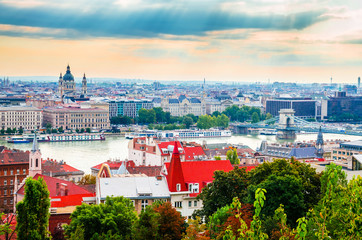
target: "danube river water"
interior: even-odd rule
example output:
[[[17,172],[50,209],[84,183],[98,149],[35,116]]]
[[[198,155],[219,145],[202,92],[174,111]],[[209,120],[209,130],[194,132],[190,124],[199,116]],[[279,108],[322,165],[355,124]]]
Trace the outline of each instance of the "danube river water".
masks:
[[[128,140],[120,136],[106,136],[106,141],[74,142],[42,142],[38,144],[42,154],[43,159],[50,158],[58,161],[63,160],[68,164],[78,169],[82,170],[86,173],[90,173],[90,169],[91,167],[110,159],[118,159],[123,160],[127,158],[128,154]],[[224,138],[190,139],[184,139],[187,141],[194,141],[200,143],[204,140],[208,143],[223,143],[242,144],[247,145],[254,150],[259,147],[262,140],[266,140],[269,142],[277,142],[275,136],[255,135],[233,135],[235,136]],[[334,134],[324,134],[324,139],[360,140],[362,136],[357,136]],[[12,144],[0,139],[0,145],[4,145],[8,147],[23,150],[30,150],[32,146],[32,143],[24,144]],[[302,134],[297,136],[297,141],[301,141],[316,140],[318,134]]]

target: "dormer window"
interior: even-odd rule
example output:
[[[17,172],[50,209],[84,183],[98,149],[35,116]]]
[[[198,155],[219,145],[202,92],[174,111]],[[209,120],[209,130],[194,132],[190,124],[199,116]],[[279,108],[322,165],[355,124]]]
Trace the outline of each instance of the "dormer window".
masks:
[[[176,184],[176,189],[178,192],[181,191],[181,184],[177,183],[179,184]]]

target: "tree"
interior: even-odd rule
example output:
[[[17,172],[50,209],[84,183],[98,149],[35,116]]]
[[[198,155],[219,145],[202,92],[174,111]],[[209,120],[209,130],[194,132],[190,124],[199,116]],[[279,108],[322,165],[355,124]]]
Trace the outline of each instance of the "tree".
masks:
[[[141,212],[141,213],[138,220],[135,225],[134,230],[134,234],[133,232],[134,239],[155,240],[160,239],[159,233],[158,233],[160,224],[159,226],[158,220],[160,216],[160,214],[156,213],[153,206],[151,205],[152,206],[147,206],[145,210]]]
[[[165,113],[161,107],[156,107],[152,109],[155,111],[156,117],[156,122],[160,123],[165,122],[166,118],[165,120]]]
[[[8,240],[12,239],[13,236],[15,232],[15,224],[12,223],[15,216],[14,214],[10,213],[4,214],[6,213],[0,213],[0,218],[1,222],[0,227],[0,236],[4,235],[4,238],[0,238],[3,239]]]
[[[208,129],[214,126],[214,118],[208,115],[201,115],[203,116],[199,116],[199,118],[197,122],[197,127],[200,129]]]
[[[247,188],[249,184],[248,175],[244,168],[239,169],[238,167],[234,167],[232,171],[227,172],[221,171],[214,171],[214,181],[203,188],[201,193],[199,194],[197,198],[203,200],[203,208],[196,215],[208,217],[218,210],[217,209],[232,203],[234,196],[242,200],[247,196]]]
[[[49,222],[49,206],[50,208],[49,192],[45,182],[42,177],[37,180],[27,177],[25,184],[25,195],[23,201],[19,202],[16,206],[17,212],[17,237],[19,240],[38,239],[50,239],[48,230],[47,230]]]
[[[61,133],[65,132],[64,131],[63,127],[62,126],[58,128],[58,132]]]
[[[221,157],[219,156],[214,156],[214,159],[217,160],[221,160]]]
[[[78,183],[78,184],[85,185],[89,185],[96,184],[96,176],[89,174],[87,174],[83,176]]]
[[[71,216],[71,222],[65,229],[66,237],[72,237],[79,228],[84,229],[84,239],[99,238],[102,236],[109,236],[118,235],[125,239],[131,238],[133,224],[137,221],[137,216],[133,204],[130,200],[123,197],[107,197],[104,203],[97,205],[87,205],[85,204],[78,206]]]
[[[342,167],[331,163],[325,170],[321,178],[323,196],[319,203],[307,216],[307,221],[308,231],[306,239],[362,239],[362,222],[361,218],[362,214],[362,178],[359,176],[351,180],[347,184],[346,174],[342,169]]]
[[[295,224],[296,219],[305,215],[307,210],[317,204],[321,197],[321,185],[320,178],[321,174],[317,174],[315,169],[308,164],[293,160],[289,161],[284,159],[277,159],[272,162],[266,162],[249,172],[250,186],[249,185],[248,195],[249,203],[251,203],[254,198],[253,192],[259,187],[263,186],[267,188],[268,194],[275,194],[268,190],[268,188],[280,193],[275,200],[269,195],[270,201],[274,201],[273,210],[270,204],[267,210],[269,217],[273,217],[273,211],[281,204],[285,205],[285,210],[288,214],[288,223]],[[301,191],[301,193],[295,192],[295,190],[290,190],[296,194],[297,199],[292,199],[295,200],[294,204],[298,203],[301,208],[296,212],[292,210],[294,206],[290,202],[286,203],[289,193],[285,192],[289,187],[288,184],[291,184]],[[262,185],[263,182],[268,180],[267,185]],[[303,204],[298,201],[303,197]],[[274,175],[273,178],[268,179],[270,175]],[[290,176],[293,178],[278,178]],[[299,212],[302,208],[303,212]],[[283,197],[282,194],[286,194]]]
[[[18,132],[21,136],[22,135],[24,131],[25,130],[21,127],[19,127]]]
[[[183,236],[182,240],[208,240],[211,238],[207,236],[205,236],[206,224],[202,223],[203,224],[200,224],[201,220],[200,217],[196,217],[196,219],[195,220],[191,219],[188,219],[187,223],[188,227],[187,226],[186,231],[183,235]]]
[[[229,125],[229,118],[224,114],[220,114],[222,115],[218,115],[215,120],[216,124],[216,126],[224,128],[227,128]]]
[[[80,131],[77,127],[75,131],[77,132],[75,133],[77,133],[81,132]]]
[[[181,239],[182,235],[182,233],[184,230],[184,219],[178,211],[174,208],[172,206],[170,202],[165,202],[161,204],[155,204],[154,208],[155,212],[160,214],[158,221],[160,225],[159,230],[159,236],[163,239],[167,240],[167,239],[171,240]]]
[[[7,128],[6,132],[9,136],[12,132],[12,129],[11,128]]]
[[[177,240],[181,239],[184,228],[184,219],[178,211],[174,208],[173,208],[169,202],[158,202],[158,201],[147,207],[145,211],[141,213],[139,221],[136,223],[134,233],[135,239],[140,239],[173,240]]]
[[[257,112],[254,112],[252,115],[252,123],[256,123],[260,121],[260,120],[259,116]]]
[[[84,130],[88,133],[91,133],[91,129],[89,127]]]
[[[148,124],[157,122],[156,121],[156,114],[155,110],[151,109],[147,110],[148,109],[141,108],[138,112],[138,122],[144,124]]]
[[[183,125],[184,123],[186,128],[190,128],[190,126],[194,123],[192,118],[188,116],[185,116],[183,119]]]
[[[231,164],[235,165],[240,164],[240,159],[238,158],[237,151],[236,149],[231,149],[229,150],[228,150],[226,154],[227,156],[227,160],[229,160]]]
[[[0,131],[1,135],[4,135],[5,134],[5,130],[3,126]]]

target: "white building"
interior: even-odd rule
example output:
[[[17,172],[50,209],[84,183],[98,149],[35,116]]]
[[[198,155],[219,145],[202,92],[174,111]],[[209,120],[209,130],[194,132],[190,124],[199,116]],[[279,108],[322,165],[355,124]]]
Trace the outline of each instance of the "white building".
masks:
[[[0,127],[5,129],[10,128],[12,129],[15,128],[17,129],[22,128],[25,130],[35,130],[40,128],[42,124],[43,117],[42,110],[34,107],[18,106],[12,107],[0,107]]]
[[[161,104],[161,106],[164,112],[169,112],[173,116],[184,116],[188,114],[193,114],[196,116],[206,115],[206,105],[204,99],[192,98],[188,98],[184,95],[182,95],[178,98],[166,98],[162,99]]]

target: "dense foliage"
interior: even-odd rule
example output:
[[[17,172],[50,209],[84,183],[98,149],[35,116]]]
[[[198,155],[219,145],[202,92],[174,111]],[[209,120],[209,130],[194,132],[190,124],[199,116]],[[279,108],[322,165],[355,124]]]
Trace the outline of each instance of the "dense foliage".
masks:
[[[29,240],[27,239],[39,240],[50,239],[49,234],[48,228],[49,216],[49,206],[50,208],[49,192],[45,182],[42,177],[37,180],[27,177],[25,184],[25,195],[23,200],[16,204],[17,212],[17,239],[22,240]]]
[[[120,239],[129,239],[132,235],[132,226],[136,222],[137,216],[133,204],[130,200],[123,197],[107,197],[104,204],[92,205],[83,204],[77,207],[71,216],[71,223],[65,228],[65,232],[68,237],[73,237],[80,232],[84,237],[84,239],[102,239],[105,235],[109,237],[115,235],[120,237]],[[83,240],[78,235],[77,239]]]

